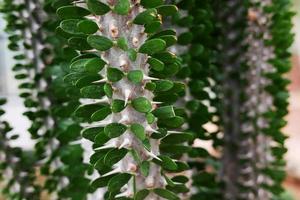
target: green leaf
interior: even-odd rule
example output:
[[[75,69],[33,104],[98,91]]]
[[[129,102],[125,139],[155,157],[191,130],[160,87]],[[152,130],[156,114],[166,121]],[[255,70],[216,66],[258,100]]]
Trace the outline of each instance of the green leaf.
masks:
[[[151,134],[151,138],[155,139],[159,139],[162,138],[166,136],[168,132],[166,128],[160,128],[156,131],[158,132],[154,132]]]
[[[118,174],[113,174],[111,175],[110,175],[98,178],[91,183],[91,187],[95,190],[99,188],[105,187],[107,186],[109,181],[115,176]]]
[[[166,46],[166,42],[164,40],[160,39],[152,39],[147,41],[140,47],[139,52],[140,53],[142,53],[150,55],[160,52],[164,50],[165,50]]]
[[[112,98],[113,94],[113,89],[111,85],[107,83],[104,85],[104,91],[106,96],[110,98]]]
[[[87,39],[87,41],[89,45],[97,50],[101,51],[105,51],[109,49],[113,46],[113,42],[108,38],[103,36],[97,35],[90,35]]]
[[[104,158],[104,164],[107,166],[111,167],[115,164],[117,163],[125,157],[128,152],[128,150],[124,148],[120,149],[113,149],[106,154]]]
[[[123,174],[119,174],[113,177],[108,183],[108,191],[111,192],[116,192],[120,191],[120,190],[124,185],[128,183],[132,176],[131,174],[125,173],[121,173]]]
[[[166,127],[171,128],[177,128],[181,127],[184,123],[185,122],[184,118],[177,116],[167,119],[160,120],[159,123],[160,124]]]
[[[152,113],[148,113],[147,112],[146,117],[148,124],[153,124],[155,121],[155,117]]]
[[[150,23],[145,25],[145,32],[148,33],[148,34],[157,32],[161,27],[162,23],[161,20],[157,19],[155,20]]]
[[[154,8],[163,4],[164,2],[164,0],[141,0],[141,5],[146,8]]]
[[[179,175],[174,177],[173,176],[172,181],[180,183],[187,183],[189,180],[190,179],[183,175]]]
[[[147,62],[149,63],[149,64],[152,70],[153,69],[156,71],[162,71],[164,68],[164,63],[157,59],[151,57],[150,59],[149,57]]]
[[[130,9],[130,4],[129,0],[117,0],[117,2],[114,8],[114,12],[120,15],[127,15]]]
[[[104,67],[106,64],[106,62],[105,61],[98,57],[90,59],[85,63],[85,65],[84,66],[86,71],[93,73],[97,73],[101,71]]]
[[[192,149],[192,148],[187,146],[179,145],[171,144],[163,143],[160,145],[160,149],[165,153],[176,154],[181,154],[190,152]]]
[[[114,148],[107,148],[105,149],[98,150],[93,154],[92,154],[90,158],[90,162],[93,166],[99,159],[104,159],[104,156],[112,149]]]
[[[168,30],[163,30],[159,32],[154,34],[155,35],[150,36],[149,39],[158,38],[163,37],[161,36],[166,36],[170,35],[172,36],[176,36],[176,31],[172,29],[166,29]]]
[[[146,113],[151,111],[152,107],[151,103],[147,98],[143,97],[139,97],[133,100],[132,101],[132,105],[135,110],[142,113]]]
[[[119,123],[112,123],[108,125],[104,128],[104,130],[105,134],[111,138],[115,138],[118,137],[124,133],[127,129],[128,128],[124,125]]]
[[[107,70],[107,79],[112,82],[116,82],[121,80],[124,76],[124,73],[120,70],[116,68],[108,67]]]
[[[153,82],[147,82],[145,86],[145,89],[152,91],[154,91],[156,87],[156,84]]]
[[[60,18],[65,19],[72,19],[81,18],[90,14],[89,10],[86,9],[82,7],[72,6],[63,6],[57,10],[57,14]]]
[[[165,36],[161,36],[160,39],[164,40],[166,42],[166,46],[169,47],[177,43],[177,37],[172,35],[163,35]]]
[[[85,98],[96,99],[100,99],[105,95],[104,92],[103,85],[91,85],[89,86],[88,86],[81,88],[80,92],[82,97]]]
[[[159,155],[161,156],[157,156],[163,161],[159,161],[159,162],[162,167],[163,168],[167,170],[175,170],[177,169],[177,165],[170,157],[162,155]]]
[[[109,106],[105,106],[107,107],[104,107],[92,114],[91,119],[93,121],[101,121],[105,119],[105,118],[111,114],[111,110]]]
[[[175,54],[171,52],[167,51],[165,52],[161,52],[154,55],[152,56],[155,58],[166,64],[174,64],[172,63],[176,62],[176,58],[177,58]]]
[[[112,112],[117,113],[122,112],[120,111],[124,110],[125,106],[125,101],[123,100],[117,99],[113,99],[112,104]]]
[[[150,162],[148,161],[143,161],[140,166],[140,169],[143,176],[146,177],[149,175],[150,167]]]
[[[98,15],[103,15],[110,11],[111,10],[109,6],[103,3],[98,0],[86,0],[88,8],[93,14]]]
[[[102,155],[97,161],[94,165],[94,167],[100,174],[101,175],[105,174],[113,170],[112,169],[112,168],[105,165],[104,163],[104,159],[105,155]]]
[[[85,38],[79,37],[73,37],[69,39],[68,42],[69,47],[73,48],[77,50],[83,51],[85,50],[89,50],[93,48],[88,44],[88,43]]]
[[[60,28],[64,31],[71,34],[81,34],[81,33],[77,26],[78,22],[80,22],[80,20],[78,19],[66,19],[68,20],[63,20],[60,24]]]
[[[156,8],[158,13],[164,16],[170,16],[176,14],[178,12],[178,8],[174,5],[162,5],[157,7]]]
[[[177,194],[182,193],[187,193],[191,190],[189,189],[183,184],[176,184],[171,186],[169,183],[166,187],[167,190],[168,188],[168,190],[173,192]]]
[[[178,40],[178,44],[183,45],[187,45],[191,43],[193,39],[193,33],[189,32],[184,32],[186,33],[181,33],[183,34],[179,35]]]
[[[97,32],[99,28],[97,24],[94,21],[90,20],[81,20],[81,21],[77,23],[77,26],[78,30],[86,34],[93,34]]]
[[[180,199],[177,195],[170,191],[165,189],[159,188],[157,188],[153,190],[155,194],[156,193],[159,196],[169,200],[180,200]]]
[[[160,119],[166,119],[171,118],[176,116],[174,111],[174,107],[172,106],[165,106],[157,108],[153,111],[152,112],[153,115]]]
[[[135,136],[142,141],[145,140],[146,137],[146,133],[144,127],[140,124],[135,123],[136,124],[132,124],[130,127],[130,129]]]
[[[99,109],[99,105],[94,104],[90,104],[88,105],[84,105],[80,106],[75,110],[75,114],[77,117],[86,118],[90,118],[90,117],[95,111]]]
[[[134,24],[143,25],[152,23],[152,21],[154,21],[157,17],[157,10],[155,9],[149,9],[137,15],[133,21]]]
[[[95,128],[91,128],[85,129],[82,133],[82,137],[91,141],[95,141],[94,140],[97,134],[99,134],[102,130],[103,132],[103,128],[102,127],[99,127]]]
[[[143,78],[143,72],[140,70],[134,70],[130,71],[127,75],[128,80],[129,80],[134,83],[137,84],[142,82]]]
[[[151,147],[150,140],[149,139],[145,139],[143,142],[144,149],[145,148],[147,151],[151,151]]]
[[[150,191],[146,189],[145,189],[138,191],[135,195],[134,200],[143,200],[149,195]]]
[[[82,59],[93,58],[98,57],[99,56],[93,53],[84,53],[86,54],[82,54],[75,57],[71,60],[71,64],[72,63],[78,60]]]
[[[139,164],[143,161],[142,160],[139,154],[135,149],[131,149],[130,152],[135,161]]]
[[[184,142],[192,141],[194,138],[193,134],[187,133],[178,133],[174,134],[171,134],[162,139],[163,144],[164,143],[173,144],[185,143]]]
[[[157,81],[155,82],[156,86],[155,92],[164,92],[169,90],[173,88],[174,85],[172,81],[166,80],[159,80],[161,81]]]
[[[100,79],[101,78],[100,75],[96,74],[88,74],[90,75],[85,75],[83,76],[75,82],[76,87],[81,88],[91,84],[91,83]]]
[[[102,130],[102,131],[97,134],[94,139],[94,143],[93,148],[96,148],[103,145],[111,139],[104,133],[104,128],[102,127],[101,126]]]
[[[71,63],[70,68],[72,72],[76,72],[80,73],[85,71],[84,65],[88,62],[88,59],[78,59],[80,60],[76,60],[76,61]]]
[[[127,53],[128,53],[128,56],[130,60],[134,62],[135,60],[136,62],[137,57],[137,53],[135,49],[131,48],[130,48]]]
[[[169,177],[164,174],[163,175],[168,185],[174,187],[175,185],[175,184]]]
[[[125,51],[129,50],[128,49],[128,43],[126,39],[127,38],[121,37],[117,40],[117,46],[121,49]]]

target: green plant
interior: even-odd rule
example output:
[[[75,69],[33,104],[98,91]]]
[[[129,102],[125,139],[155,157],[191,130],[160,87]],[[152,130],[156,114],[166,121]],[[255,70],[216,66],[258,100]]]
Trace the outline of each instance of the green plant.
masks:
[[[206,128],[206,125],[215,126],[219,123],[217,118],[218,114],[218,100],[215,94],[215,88],[217,81],[216,52],[216,43],[214,39],[215,31],[215,14],[213,10],[214,1],[198,1],[187,0],[183,1],[175,1],[179,9],[179,13],[172,17],[172,27],[176,27],[179,33],[177,45],[175,51],[180,52],[183,66],[176,78],[183,80],[187,86],[187,92],[178,103],[185,105],[186,118],[188,123],[187,130],[194,135],[189,142],[192,147],[195,140],[199,143],[200,141],[214,143],[210,148],[216,147],[220,144],[220,140],[216,137],[221,133],[218,129],[211,131]],[[192,181],[192,185],[195,189],[189,194],[191,199],[216,199],[221,198],[217,178],[219,159],[209,153],[208,149],[194,145],[185,157],[192,169],[191,177]]]
[[[229,1],[220,7],[220,20],[222,25],[220,29],[227,40],[222,46],[221,51],[220,65],[223,69],[223,103],[223,113],[224,141],[223,170],[222,174],[225,185],[224,192],[226,200],[239,198],[248,199],[273,199],[284,191],[281,185],[285,177],[283,168],[285,164],[282,157],[286,151],[284,144],[285,137],[280,130],[287,123],[282,119],[287,113],[287,99],[286,86],[288,82],[282,75],[289,71],[290,65],[287,59],[289,55],[287,50],[292,41],[290,18],[292,14],[289,10],[289,1],[263,1],[259,2],[250,0],[238,2]],[[283,28],[286,36],[280,35]],[[278,43],[285,44],[279,49]],[[235,106],[229,106],[232,102]]]
[[[289,82],[284,76],[290,67],[288,49],[294,38],[290,32],[293,13],[289,11],[289,0],[202,1],[190,0],[20,0],[4,0],[1,9],[7,22],[6,31],[9,36],[9,49],[15,52],[14,58],[17,63],[13,68],[15,78],[21,81],[19,88],[27,110],[24,114],[31,120],[31,126],[28,130],[36,144],[33,152],[10,146],[10,141],[18,139],[7,122],[0,120],[0,150],[4,155],[5,163],[1,162],[1,172],[5,178],[3,193],[10,199],[41,199],[41,193],[47,191],[52,199],[71,199],[75,200],[94,199],[190,199],[194,200],[221,199],[284,199],[282,183],[285,176],[284,169],[285,137],[280,130],[286,123],[283,118],[287,114],[288,94],[286,87]],[[206,147],[196,146],[200,142],[212,142],[212,148],[220,154],[211,154]],[[45,184],[36,184],[37,170],[46,178]],[[211,130],[208,126],[214,126],[216,130]],[[0,106],[6,102],[0,99]],[[0,108],[0,116],[5,113]],[[6,176],[11,171],[13,176]]]
[[[63,84],[63,77],[66,73],[64,68],[72,58],[77,55],[76,51],[68,48],[60,49],[65,41],[55,35],[55,30],[57,22],[55,11],[51,6],[52,1],[45,5],[45,11],[43,10],[44,4],[40,1],[36,1],[33,6],[28,0],[16,5],[15,2],[6,1],[5,7],[8,20],[7,31],[10,35],[10,49],[21,52],[14,58],[20,62],[12,69],[17,72],[16,79],[21,79],[23,83],[19,87],[25,90],[19,95],[24,98],[25,106],[29,108],[25,115],[34,122],[29,130],[32,137],[36,142],[34,154],[38,159],[35,164],[36,170],[40,170],[47,179],[45,185],[41,188],[51,193],[57,193],[59,198],[68,197],[84,199],[88,192],[89,179],[85,175],[86,171],[89,166],[83,162],[83,150],[79,144],[70,144],[75,140],[79,140],[81,128],[77,119],[70,117],[78,104],[79,90],[70,85]],[[17,10],[17,15],[10,11]],[[36,15],[32,15],[28,13],[39,13]],[[72,156],[72,160],[67,158]],[[77,192],[79,187],[81,192]],[[69,182],[68,186],[64,183]]]
[[[34,178],[35,168],[32,168],[32,164],[35,164],[36,159],[33,153],[29,151],[24,151],[20,148],[14,147],[10,144],[13,141],[18,139],[19,135],[12,133],[12,128],[7,121],[3,120],[2,118],[5,112],[2,107],[6,102],[6,100],[1,98],[0,101],[0,118],[1,116],[0,125],[0,155],[1,159],[0,172],[0,179],[2,183],[1,191],[7,198],[14,199],[35,199],[39,198],[40,191],[40,187],[34,183]]]
[[[102,3],[90,0],[85,3],[63,6],[57,10],[57,14],[64,19],[60,24],[60,28],[70,35],[69,46],[81,51],[82,55],[73,61],[70,67],[72,72],[64,79],[72,82],[81,89],[82,99],[82,105],[75,111],[76,115],[83,118],[86,122],[83,137],[93,141],[95,152],[91,158],[91,163],[102,176],[92,182],[92,187],[96,189],[100,187],[107,187],[106,198],[119,198],[123,197],[134,198],[156,197],[171,199],[178,199],[177,195],[167,187],[176,184],[169,177],[168,172],[179,172],[188,169],[187,164],[172,159],[166,154],[159,154],[161,147],[173,151],[175,147],[162,139],[176,133],[170,130],[180,127],[185,121],[171,104],[178,98],[176,94],[182,92],[184,88],[181,83],[167,80],[181,68],[175,55],[165,49],[177,40],[167,40],[167,38],[174,38],[174,32],[160,31],[161,17],[177,12],[177,8],[172,5],[165,5],[160,1],[141,1],[141,5],[130,1],[119,1]],[[86,5],[88,10],[80,6]],[[81,25],[88,28],[80,29]],[[77,46],[79,40],[82,45]]]

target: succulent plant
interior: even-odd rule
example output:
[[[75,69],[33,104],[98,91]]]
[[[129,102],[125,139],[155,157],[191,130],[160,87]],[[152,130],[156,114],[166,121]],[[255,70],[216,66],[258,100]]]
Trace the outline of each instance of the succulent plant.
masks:
[[[0,179],[2,184],[1,189],[2,194],[7,198],[12,199],[35,199],[39,198],[40,191],[40,187],[34,183],[34,178],[35,168],[32,168],[32,164],[35,164],[36,159],[33,153],[29,151],[25,151],[18,147],[11,146],[11,142],[18,139],[19,135],[12,132],[12,128],[8,122],[3,119],[5,112],[2,108],[6,102],[6,99],[1,98],[0,101],[0,151],[0,159],[1,163],[0,168]]]
[[[93,188],[107,187],[106,198],[130,198],[147,199],[156,198],[179,199],[175,193],[181,192],[169,187],[175,186],[176,179],[171,180],[169,174],[186,170],[188,166],[184,163],[170,158],[167,153],[161,155],[160,150],[171,153],[176,152],[176,145],[172,145],[172,135],[177,133],[171,129],[176,129],[185,122],[172,104],[178,99],[177,94],[184,91],[184,85],[179,82],[174,82],[168,79],[178,72],[180,66],[177,57],[165,49],[176,42],[175,32],[166,30],[161,30],[160,26],[164,17],[177,12],[177,8],[172,5],[166,5],[161,1],[105,1],[101,2],[89,0],[85,4],[81,2],[59,8],[56,13],[63,19],[59,28],[70,35],[69,46],[81,51],[82,55],[73,61],[70,67],[71,73],[64,78],[68,81],[72,81],[77,87],[81,88],[82,104],[75,112],[77,116],[81,117],[86,121],[82,136],[94,142],[95,153],[91,157],[91,163],[99,173],[102,176],[91,183]],[[183,133],[182,140],[189,136]],[[85,45],[76,46],[80,42]]]
[[[32,152],[10,146],[10,141],[17,139],[8,122],[0,121],[0,139],[1,173],[5,174],[4,193],[8,199],[41,199],[41,193],[47,191],[52,199],[70,199],[74,200],[97,199],[141,200],[146,199],[190,199],[195,200],[222,199],[281,199],[283,194],[282,182],[285,176],[283,155],[287,150],[284,145],[286,137],[280,130],[287,124],[283,117],[288,113],[287,104],[288,93],[286,87],[289,82],[284,75],[290,68],[288,47],[292,44],[290,2],[286,0],[200,1],[190,0],[4,0],[1,9],[7,22],[6,30],[9,41],[8,48],[13,51],[16,64],[12,69],[16,73],[15,78],[23,82],[19,86],[26,110],[25,114],[32,123],[28,130],[36,144]],[[197,146],[198,142],[210,142],[212,149],[219,153],[212,153],[202,146]],[[36,184],[36,171],[47,178],[43,185]],[[6,102],[0,99],[0,106]],[[0,109],[0,117],[5,111]]]
[[[216,58],[216,41],[214,40],[215,30],[213,6],[213,1],[204,1],[198,2],[197,1],[172,1],[179,7],[179,13],[173,16],[168,26],[172,28],[176,28],[178,35],[177,47],[171,49],[180,55],[183,67],[177,75],[177,80],[182,80],[187,86],[186,93],[178,103],[185,106],[186,117],[188,122],[186,128],[193,136],[188,144],[192,147],[186,156],[182,159],[186,159],[191,167],[190,179],[192,179],[191,183],[193,188],[191,191],[189,198],[194,199],[198,199],[221,198],[219,191],[217,178],[218,166],[218,159],[209,153],[203,146],[199,146],[199,144],[210,143],[215,144],[209,148],[217,147],[220,141],[216,136],[220,133],[218,129],[211,131],[205,127],[210,126],[216,127],[218,123],[217,117],[218,117],[217,111],[218,101],[214,91],[217,83]]]
[[[224,3],[220,17],[222,34],[227,38],[226,43],[220,45],[223,52],[219,62],[224,69],[223,88],[224,92],[222,98],[224,112],[223,113],[224,141],[223,170],[222,175],[225,185],[224,191],[225,199],[269,199],[276,198],[283,190],[281,186],[284,176],[284,168],[283,156],[286,151],[284,144],[285,137],[280,130],[285,124],[283,118],[287,112],[287,99],[286,86],[289,82],[281,75],[289,71],[290,65],[286,59],[289,55],[288,48],[292,40],[292,36],[289,32],[291,25],[288,21],[292,15],[289,10],[289,2],[275,1],[249,1],[240,2],[230,1]],[[284,25],[286,37],[281,35],[282,39],[287,41],[282,52],[278,53],[278,30],[282,29],[283,23],[287,23]],[[275,80],[280,82],[280,89],[273,85]],[[279,102],[281,113],[275,114]],[[277,15],[286,17],[286,21]],[[280,7],[281,12],[277,11]]]

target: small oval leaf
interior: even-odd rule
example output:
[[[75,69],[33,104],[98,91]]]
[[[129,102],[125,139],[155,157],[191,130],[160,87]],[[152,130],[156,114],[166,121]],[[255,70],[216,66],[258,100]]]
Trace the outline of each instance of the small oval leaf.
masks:
[[[129,80],[134,83],[137,84],[142,82],[143,78],[143,72],[140,70],[134,70],[130,71],[127,75],[128,80]]]
[[[119,123],[112,123],[108,125],[104,128],[104,130],[105,134],[111,138],[115,138],[118,137],[124,133],[127,129],[128,128],[124,125]]]
[[[132,176],[131,174],[125,173],[121,173],[123,174],[118,174],[118,175],[113,177],[108,183],[108,191],[111,192],[115,192],[120,191],[120,190],[124,185],[128,183]]]
[[[97,24],[94,21],[90,20],[82,20],[78,22],[77,25],[76,25],[79,31],[86,34],[93,34],[97,32],[99,28]]]
[[[116,68],[108,67],[107,70],[107,79],[112,82],[116,82],[120,80],[124,77],[124,73],[120,70]]]
[[[130,9],[130,4],[129,0],[118,0],[114,8],[114,12],[120,15],[127,15]]]
[[[99,15],[103,15],[110,11],[110,7],[107,5],[103,3],[98,0],[86,0],[87,5],[89,10],[94,14]]]
[[[132,105],[135,110],[142,113],[146,113],[151,111],[152,107],[151,103],[147,98],[143,97],[139,97],[133,100],[132,101]]]
[[[147,41],[140,47],[139,52],[142,53],[150,55],[160,52],[164,50],[165,50],[166,46],[166,42],[164,40],[160,39],[152,39]]]
[[[146,136],[145,130],[144,127],[140,124],[134,123],[136,124],[132,124],[130,128],[130,129],[135,136],[142,141],[145,140]]]
[[[89,45],[97,50],[101,51],[105,51],[109,49],[113,46],[113,42],[108,38],[103,36],[97,35],[90,35],[87,39],[87,41]]]
[[[89,10],[86,9],[82,7],[74,6],[63,6],[57,10],[57,14],[60,18],[65,19],[72,19],[81,18],[90,14]]]

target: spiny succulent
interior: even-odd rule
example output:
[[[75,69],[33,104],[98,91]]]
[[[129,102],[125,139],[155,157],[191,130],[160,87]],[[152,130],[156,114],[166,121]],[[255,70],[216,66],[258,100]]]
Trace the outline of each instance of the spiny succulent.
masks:
[[[163,1],[96,1],[90,0],[64,6],[58,9],[57,13],[63,20],[60,25],[59,29],[70,35],[68,42],[70,47],[75,48],[82,53],[78,58],[74,59],[70,67],[71,73],[65,77],[66,81],[72,82],[81,89],[81,105],[74,113],[85,120],[82,136],[92,141],[95,152],[91,157],[90,162],[102,176],[91,183],[93,188],[107,187],[107,192],[105,198],[116,198],[177,199],[175,184],[184,184],[168,174],[187,170],[188,166],[184,163],[170,158],[167,153],[175,153],[181,149],[172,143],[172,134],[177,134],[177,131],[171,131],[183,125],[184,120],[172,104],[178,99],[178,94],[184,91],[184,85],[167,79],[178,72],[180,66],[177,57],[165,49],[176,42],[175,31],[161,30],[162,18],[178,11],[174,5],[164,5]],[[186,138],[187,134],[182,133],[182,141]],[[161,155],[160,151],[167,152]]]
[[[281,76],[289,70],[291,64],[285,59],[289,54],[287,49],[292,40],[292,36],[289,32],[291,24],[286,22],[290,20],[292,13],[288,11],[290,2],[270,1],[254,1],[230,2],[225,3],[226,8],[234,8],[235,12],[226,13],[222,11],[219,19],[223,25],[220,29],[227,39],[225,43],[220,45],[223,52],[220,61],[225,68],[224,73],[224,84],[223,88],[227,93],[223,93],[222,99],[225,111],[223,116],[224,138],[224,155],[222,176],[225,184],[224,193],[226,199],[272,199],[281,194],[283,190],[281,184],[284,178],[284,168],[283,156],[286,151],[284,144],[285,137],[280,130],[286,123],[282,118],[286,113],[287,99],[286,86],[289,82]],[[282,21],[274,16],[284,14],[287,18],[284,26],[287,34],[284,38],[288,41],[282,51],[284,56],[278,52],[278,31]],[[275,80],[281,82],[280,89],[274,86]],[[279,115],[275,114],[279,102],[281,111]],[[283,8],[281,14],[277,12],[279,8]],[[227,106],[233,102],[234,106]],[[279,101],[278,94],[282,95]]]

